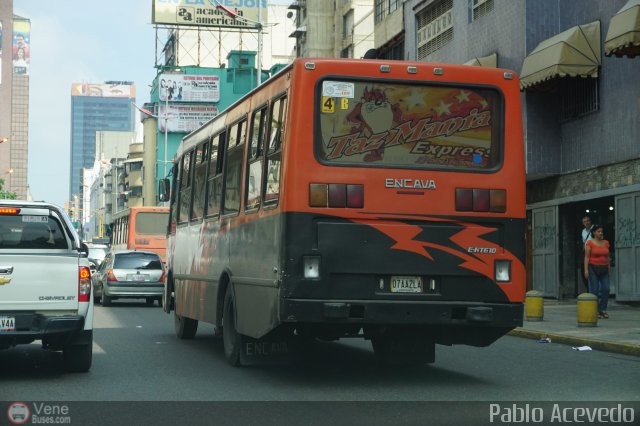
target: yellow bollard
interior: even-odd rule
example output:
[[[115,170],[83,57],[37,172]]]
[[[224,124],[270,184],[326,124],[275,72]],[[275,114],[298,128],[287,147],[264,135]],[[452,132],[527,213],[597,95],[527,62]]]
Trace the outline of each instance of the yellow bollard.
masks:
[[[525,302],[525,315],[527,321],[542,321],[544,314],[544,300],[542,296],[542,292],[537,290],[531,290],[526,293]]]
[[[597,305],[598,301],[596,295],[589,293],[581,293],[577,299],[577,323],[578,327],[593,327],[597,326],[597,319],[598,307]]]

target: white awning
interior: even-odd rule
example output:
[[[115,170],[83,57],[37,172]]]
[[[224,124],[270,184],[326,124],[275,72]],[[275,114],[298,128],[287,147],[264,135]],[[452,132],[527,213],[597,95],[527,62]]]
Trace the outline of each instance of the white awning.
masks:
[[[537,85],[547,80],[557,77],[597,77],[599,67],[601,63],[600,34],[600,21],[573,27],[542,42],[525,58],[520,76],[522,90]]]
[[[611,18],[604,44],[605,55],[609,56],[614,55],[619,57],[623,56],[634,57],[640,54],[640,0],[629,0],[622,9]]]
[[[476,57],[464,63],[464,65],[476,66],[485,67],[490,67],[497,68],[497,52],[487,56],[481,57]]]

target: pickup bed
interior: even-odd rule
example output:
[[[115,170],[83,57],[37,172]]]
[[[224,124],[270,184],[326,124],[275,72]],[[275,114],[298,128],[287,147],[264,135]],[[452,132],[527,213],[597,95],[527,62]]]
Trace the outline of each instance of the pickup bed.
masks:
[[[0,200],[0,349],[7,349],[20,344],[28,344],[40,339],[45,350],[62,350],[63,365],[66,370],[84,372],[90,369],[92,360],[93,322],[93,303],[87,245],[81,242],[65,212],[57,206],[42,202]]]

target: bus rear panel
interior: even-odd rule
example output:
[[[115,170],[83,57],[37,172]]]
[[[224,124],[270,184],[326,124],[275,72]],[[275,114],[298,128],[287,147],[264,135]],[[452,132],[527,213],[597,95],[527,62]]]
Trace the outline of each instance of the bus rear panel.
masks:
[[[419,326],[438,343],[485,346],[522,323],[525,282],[524,255],[525,216],[524,165],[518,82],[510,73],[495,69],[466,74],[467,66],[447,66],[441,79],[433,74],[433,64],[392,65],[390,72],[380,73],[381,64],[364,64],[354,60],[339,71],[328,62],[316,61],[314,73],[298,68],[295,84],[313,101],[313,109],[298,107],[293,99],[288,149],[284,162],[289,164],[283,190],[286,215],[285,219],[280,314],[281,322],[296,322],[298,330],[338,337],[362,327],[366,335],[374,335],[387,326]],[[407,70],[413,66],[419,71],[414,75]],[[314,122],[313,130],[304,123]]]

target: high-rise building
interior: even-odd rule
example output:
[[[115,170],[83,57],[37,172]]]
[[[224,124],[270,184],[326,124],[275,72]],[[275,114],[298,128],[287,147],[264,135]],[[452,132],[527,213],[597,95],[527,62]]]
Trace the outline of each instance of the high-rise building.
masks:
[[[83,168],[92,168],[96,159],[96,131],[135,131],[135,87],[132,82],[114,81],[108,81],[101,84],[73,83],[71,89],[71,138],[69,199],[73,200],[75,195],[82,196],[83,192],[82,172]]]
[[[12,0],[0,2],[0,155],[0,178],[4,181],[3,190],[15,193],[18,198],[25,199],[28,195],[27,171],[28,159],[28,122],[30,47],[30,20],[13,14],[13,4]]]

